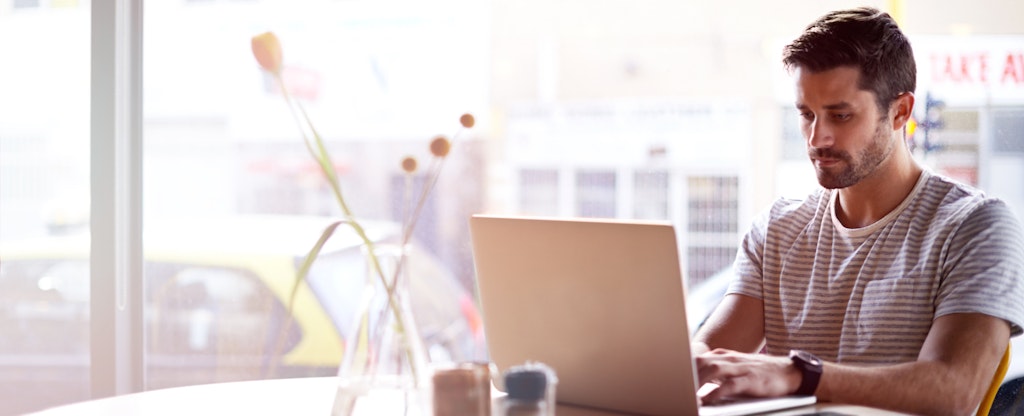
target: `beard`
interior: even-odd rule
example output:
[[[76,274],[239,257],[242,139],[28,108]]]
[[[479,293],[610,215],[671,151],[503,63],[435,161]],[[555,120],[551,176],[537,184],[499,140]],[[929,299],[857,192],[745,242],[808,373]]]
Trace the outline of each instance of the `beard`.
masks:
[[[822,168],[816,167],[816,173],[819,184],[826,189],[837,189],[849,187],[859,182],[864,178],[874,172],[877,168],[889,155],[892,151],[891,137],[887,133],[883,122],[879,121],[871,141],[868,146],[858,152],[856,159],[849,152],[827,148],[808,148],[808,155],[812,158],[828,158],[837,159],[843,162],[832,168]]]

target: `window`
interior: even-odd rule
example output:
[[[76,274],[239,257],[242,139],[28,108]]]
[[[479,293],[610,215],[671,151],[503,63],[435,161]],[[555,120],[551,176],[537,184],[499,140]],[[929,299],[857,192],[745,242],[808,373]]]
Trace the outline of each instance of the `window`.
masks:
[[[25,260],[8,257],[0,266],[0,304],[3,310],[2,329],[5,341],[0,348],[0,354],[9,361],[21,361],[39,364],[49,359],[59,362],[76,362],[83,365],[87,363],[89,332],[89,311],[88,262],[84,260]]]
[[[1024,155],[1024,138],[1021,134],[1024,130],[1024,110],[1020,109],[1002,109],[993,113],[993,123],[994,137],[993,144],[995,152],[1002,154],[1008,153],[1012,153]]]
[[[737,212],[739,202],[737,193],[738,185],[738,177],[728,177],[705,176],[706,177],[688,177],[689,191],[689,230],[694,231],[699,231],[717,233],[736,233],[739,229],[737,224],[738,218]]]
[[[0,264],[0,332],[4,340],[0,345],[0,374],[4,381],[0,383],[0,399],[4,413],[17,414],[42,408],[55,404],[89,399],[89,277],[88,260],[80,259],[55,260],[49,259],[20,259],[15,256],[6,256]],[[52,392],[60,392],[61,398],[55,399]]]
[[[634,173],[634,189],[635,195],[633,211],[633,216],[639,219],[670,219],[669,182],[669,172],[654,169],[652,171],[639,171]]]
[[[14,0],[13,8],[19,9],[37,8],[41,5],[39,0]]]
[[[0,66],[0,245],[0,415],[19,414],[90,397],[91,346],[90,255],[87,238],[90,227],[90,98],[90,8],[69,1],[9,0],[0,2],[0,50],[8,64]]]
[[[288,319],[287,293],[297,264],[339,209],[310,156],[276,86],[257,68],[249,48],[249,37],[271,29],[281,38],[289,87],[322,133],[352,210],[362,219],[380,225],[382,239],[393,241],[407,187],[398,162],[408,154],[426,164],[425,147],[434,135],[451,135],[454,144],[413,242],[428,260],[421,273],[437,277],[423,295],[433,307],[423,310],[437,336],[432,357],[486,359],[474,322],[474,275],[466,217],[475,213],[656,219],[677,224],[685,272],[691,287],[729,267],[749,220],[778,196],[801,196],[814,187],[791,96],[792,85],[779,62],[778,49],[810,21],[837,4],[804,0],[783,4],[746,0],[735,3],[654,1],[632,4],[598,3],[582,12],[578,4],[461,0],[394,2],[227,0],[143,1],[142,105],[134,105],[140,137],[138,155],[118,146],[99,150],[124,153],[143,168],[136,178],[144,192],[127,194],[127,203],[140,206],[145,263],[139,276],[89,276],[100,258],[113,262],[111,254],[65,240],[109,234],[107,228],[92,234],[92,220],[110,221],[113,211],[90,212],[90,207],[116,199],[109,183],[90,179],[110,166],[92,164],[94,115],[113,108],[91,106],[111,92],[91,83],[91,37],[112,26],[92,23],[91,18],[113,7],[110,0],[0,0],[0,49],[8,65],[0,66],[0,335],[0,347],[0,414],[27,412],[88,396],[98,382],[88,357],[97,338],[84,325],[115,325],[114,318],[89,316],[107,304],[141,308],[142,358],[107,374],[149,374],[135,389],[268,376],[275,361],[275,376],[323,374],[334,365],[326,357],[303,355],[308,341],[329,357],[343,346],[343,305],[333,305],[334,275],[362,275],[357,248],[338,249],[315,268],[304,296],[325,338],[313,338],[304,321]],[[982,5],[908,0],[905,26],[919,59],[919,105],[929,95],[944,102],[945,127],[934,132],[935,148],[915,154],[924,164],[1002,197],[1024,218],[1024,149],[1021,141],[1024,74],[1019,61],[1024,4]],[[87,288],[117,278],[145,285],[117,300]],[[460,114],[475,113],[478,126],[455,135]],[[114,53],[113,43],[99,43],[98,51]],[[991,57],[984,65],[972,65],[976,56]],[[67,342],[48,341],[60,332]]]
[[[250,272],[232,268],[151,262],[146,268],[146,345],[147,387],[157,388],[216,382],[261,379],[270,368],[264,362],[287,355],[305,335],[298,326],[291,323],[286,307],[257,276]]]
[[[736,254],[739,228],[738,223],[739,198],[738,193],[739,185],[737,177],[719,176],[690,176],[688,180],[688,221],[687,233],[688,241],[687,257],[687,281],[690,286],[696,286],[717,272],[731,265]]]
[[[616,218],[616,172],[589,170],[584,170],[577,173],[576,178],[576,193],[575,197],[576,203],[575,215],[585,217]]]
[[[558,215],[559,211],[560,192],[559,171],[552,169],[523,169],[519,174],[519,181],[518,186],[520,195],[519,206],[522,213],[544,216],[551,216]]]

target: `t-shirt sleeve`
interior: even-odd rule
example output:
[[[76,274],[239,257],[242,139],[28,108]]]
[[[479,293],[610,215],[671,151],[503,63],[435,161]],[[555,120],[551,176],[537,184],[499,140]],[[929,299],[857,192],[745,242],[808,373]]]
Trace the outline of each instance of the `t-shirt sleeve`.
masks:
[[[936,301],[936,317],[954,313],[980,313],[1006,320],[1011,326],[1012,336],[1022,335],[1024,324],[1024,230],[1020,222],[1006,204],[996,199],[987,200],[969,214],[951,238],[942,271],[942,279]]]
[[[741,294],[763,300],[763,273],[762,264],[768,224],[772,209],[767,209],[754,219],[750,228],[741,241],[733,267],[736,277],[727,289],[726,294]]]

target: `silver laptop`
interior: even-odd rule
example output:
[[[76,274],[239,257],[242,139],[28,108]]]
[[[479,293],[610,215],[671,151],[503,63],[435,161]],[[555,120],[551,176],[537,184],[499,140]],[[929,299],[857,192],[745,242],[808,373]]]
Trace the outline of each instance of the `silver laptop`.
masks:
[[[555,370],[558,380],[556,397],[558,402],[637,414],[662,415],[698,415],[696,376],[690,350],[690,333],[687,325],[684,287],[674,229],[670,223],[613,220],[541,218],[476,215],[470,219],[473,252],[489,355],[501,373],[510,367],[530,361],[544,362]],[[814,396],[759,400],[699,408],[699,415],[742,415],[813,404]]]

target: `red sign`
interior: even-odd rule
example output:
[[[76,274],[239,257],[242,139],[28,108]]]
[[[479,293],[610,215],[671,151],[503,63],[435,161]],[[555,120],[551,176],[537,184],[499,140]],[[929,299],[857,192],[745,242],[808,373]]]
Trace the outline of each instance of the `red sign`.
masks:
[[[1024,49],[997,54],[993,54],[989,52],[963,52],[953,53],[935,52],[930,55],[931,61],[931,80],[937,85],[947,84],[966,85],[996,85],[1020,87],[1024,85]]]

